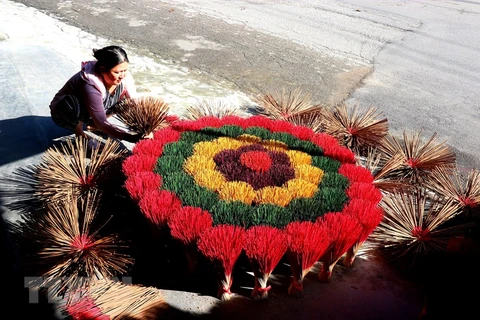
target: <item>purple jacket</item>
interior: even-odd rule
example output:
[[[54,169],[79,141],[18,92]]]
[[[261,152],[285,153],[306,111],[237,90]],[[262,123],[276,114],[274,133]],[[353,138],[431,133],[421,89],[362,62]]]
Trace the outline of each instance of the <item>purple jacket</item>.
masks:
[[[107,119],[106,111],[104,106],[104,102],[108,94],[102,79],[95,75],[94,68],[96,61],[89,61],[81,63],[81,71],[73,75],[57,93],[50,104],[50,109],[54,109],[63,96],[68,95],[74,95],[79,99],[81,108],[85,108],[92,119],[95,127],[113,138],[121,139],[123,140],[127,133],[122,129],[110,123]],[[120,99],[135,97],[137,94],[133,78],[128,71],[127,76],[122,80],[123,90],[120,95]]]

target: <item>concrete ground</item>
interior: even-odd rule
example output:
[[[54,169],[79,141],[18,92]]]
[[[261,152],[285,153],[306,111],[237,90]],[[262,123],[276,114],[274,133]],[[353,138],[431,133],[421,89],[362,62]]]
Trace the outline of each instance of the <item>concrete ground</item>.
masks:
[[[259,303],[248,298],[254,280],[243,270],[239,270],[235,278],[233,290],[239,296],[228,303],[219,303],[210,287],[199,287],[208,277],[202,278],[202,274],[182,280],[177,260],[162,264],[154,277],[172,309],[171,317],[184,318],[194,315],[209,318],[245,319],[255,316],[264,319],[373,319],[416,319],[423,306],[423,292],[420,284],[408,280],[378,258],[358,257],[353,270],[337,266],[331,284],[324,284],[316,282],[314,271],[308,275],[305,285],[305,298],[292,300],[286,293],[288,278],[288,266],[280,264],[271,279],[272,289],[269,299]],[[43,152],[57,140],[70,134],[55,126],[49,116],[48,105],[52,97],[68,77],[78,70],[80,61],[90,58],[89,46],[82,43],[76,46],[65,40],[74,36],[97,43],[106,43],[106,39],[100,39],[64,24],[33,9],[4,0],[0,0],[0,102],[0,177],[6,177],[19,168],[40,162]],[[16,253],[10,250],[8,234],[4,234],[3,257],[11,263],[2,264],[2,274],[10,286],[7,300],[2,301],[8,306],[16,300],[25,306],[14,311],[19,318],[37,318],[45,312],[41,319],[55,318],[51,303],[30,303],[23,277],[29,275],[17,274]],[[210,84],[196,83],[199,87],[222,96],[228,96],[238,103],[249,103],[248,97],[241,92],[236,92],[219,84],[213,88]],[[167,69],[177,76],[171,85],[178,88],[183,83],[192,82],[185,73],[162,65],[156,67]],[[0,209],[4,220],[15,220],[16,214],[2,205]],[[150,61],[146,56],[131,56],[137,66]]]

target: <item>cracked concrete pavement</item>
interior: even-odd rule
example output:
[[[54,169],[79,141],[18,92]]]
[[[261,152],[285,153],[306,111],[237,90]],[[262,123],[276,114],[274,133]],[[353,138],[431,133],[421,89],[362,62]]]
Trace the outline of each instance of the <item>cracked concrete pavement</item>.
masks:
[[[404,131],[422,130],[426,139],[436,132],[439,142],[445,141],[457,154],[460,165],[467,168],[480,167],[480,136],[476,134],[480,124],[480,94],[477,89],[480,78],[479,25],[480,7],[476,1],[424,0],[411,2],[390,0],[380,2],[372,0],[229,1],[227,6],[223,0],[165,1],[150,0],[134,1],[121,0],[110,3],[93,0],[81,1],[20,0],[16,2],[32,6],[63,22],[95,35],[89,41],[101,43],[100,37],[121,42],[133,51],[189,74],[190,79],[244,93],[249,98],[272,90],[301,88],[316,104],[333,105],[343,101],[361,107],[375,107],[388,119],[392,134],[399,135]],[[142,88],[172,99],[186,98],[190,95],[203,96],[228,95],[223,92],[210,92],[194,83],[187,88],[173,84],[178,78],[144,65],[138,69],[137,76]],[[88,43],[71,37],[65,43],[81,45],[86,50]]]

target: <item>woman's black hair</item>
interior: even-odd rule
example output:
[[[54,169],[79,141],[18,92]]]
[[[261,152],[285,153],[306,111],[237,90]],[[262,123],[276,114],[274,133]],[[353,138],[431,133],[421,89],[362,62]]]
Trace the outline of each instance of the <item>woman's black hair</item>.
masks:
[[[125,62],[129,62],[128,57],[126,51],[122,48],[118,46],[109,46],[99,49],[93,49],[93,55],[97,60],[96,66],[99,70],[102,66],[107,72],[113,68],[119,64]]]

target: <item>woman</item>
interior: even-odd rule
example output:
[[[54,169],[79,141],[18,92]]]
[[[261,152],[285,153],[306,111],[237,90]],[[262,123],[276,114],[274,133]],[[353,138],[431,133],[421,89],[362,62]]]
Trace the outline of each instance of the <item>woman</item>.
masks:
[[[131,75],[128,71],[129,62],[126,51],[118,46],[108,46],[101,49],[93,49],[93,55],[97,61],[82,62],[80,71],[72,76],[58,92],[54,97],[50,105],[52,120],[59,126],[74,132],[76,136],[83,136],[89,139],[89,146],[95,145],[95,141],[84,133],[84,124],[94,127],[110,137],[135,143],[141,139],[141,134],[131,134],[109,122],[107,118],[111,115],[113,106],[122,99],[135,97],[136,89]]]

